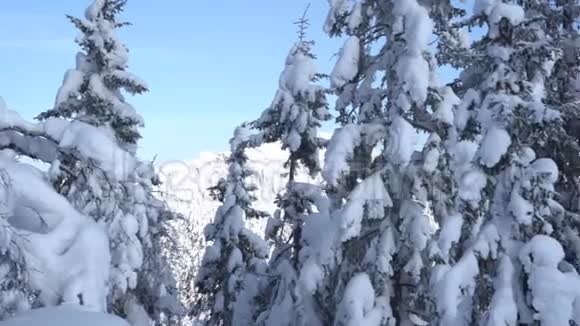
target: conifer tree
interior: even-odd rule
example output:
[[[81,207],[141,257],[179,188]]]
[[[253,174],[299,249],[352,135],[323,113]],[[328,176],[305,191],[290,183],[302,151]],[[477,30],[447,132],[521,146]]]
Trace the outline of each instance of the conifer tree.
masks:
[[[139,161],[136,157],[137,142],[140,138],[138,127],[143,126],[143,119],[125,99],[123,93],[138,94],[148,91],[144,82],[127,71],[128,51],[115,34],[117,29],[129,24],[119,20],[119,16],[127,4],[127,0],[95,0],[86,10],[84,19],[67,16],[82,34],[77,41],[81,49],[76,58],[76,67],[68,71],[57,94],[54,108],[39,115],[38,119],[48,121],[53,118],[70,119],[72,128],[80,128],[87,124],[92,125],[95,130],[109,134],[115,143],[126,151],[123,156],[102,158],[114,163],[111,171],[100,169],[94,160],[84,159],[81,153],[88,149],[74,148],[59,152],[57,159],[53,162],[49,174],[56,190],[68,198],[75,208],[107,227],[112,254],[109,293],[107,303],[111,311],[134,322],[153,322],[157,325],[166,324],[182,312],[177,298],[176,287],[161,247],[166,235],[167,222],[176,217],[164,202],[156,197],[154,192],[159,183],[153,164]],[[94,134],[85,132],[80,135],[90,140]],[[102,146],[95,139],[93,147]]]
[[[283,149],[290,153],[286,165],[288,171],[286,192],[278,195],[278,210],[269,221],[265,236],[274,243],[274,250],[269,265],[269,271],[273,280],[268,288],[273,302],[268,303],[257,321],[266,325],[313,325],[317,322],[301,286],[298,280],[301,262],[302,236],[305,221],[313,211],[312,196],[322,190],[315,185],[297,182],[296,178],[300,167],[304,167],[311,177],[320,172],[319,150],[323,142],[317,135],[322,123],[330,118],[327,108],[326,91],[323,87],[314,84],[320,76],[316,70],[312,49],[314,42],[306,39],[306,34],[309,23],[305,13],[297,23],[299,40],[291,49],[286,59],[286,66],[279,79],[279,87],[271,106],[265,110],[260,118],[253,123],[253,127],[260,131],[260,137],[263,142],[280,142]]]
[[[140,136],[138,128],[143,126],[143,118],[138,114],[133,106],[124,99],[123,91],[133,95],[143,93],[148,90],[144,82],[127,70],[128,58],[128,50],[115,34],[116,30],[130,24],[119,20],[118,16],[125,8],[128,0],[95,0],[86,10],[84,19],[66,16],[82,34],[77,41],[82,50],[76,56],[76,67],[67,72],[62,85],[58,92],[54,107],[38,116],[39,120],[52,117],[73,118],[110,129],[122,146],[134,152]]]
[[[580,161],[576,153],[580,150],[579,113],[577,106],[579,96],[578,78],[580,61],[576,41],[578,37],[578,21],[580,14],[577,3],[573,1],[559,1],[554,4],[547,1],[532,1],[523,5],[526,11],[535,17],[534,21],[528,24],[528,29],[525,33],[535,35],[536,42],[541,42],[543,46],[529,49],[524,64],[527,74],[532,75],[539,69],[540,62],[532,59],[542,54],[550,58],[547,62],[553,66],[551,75],[546,78],[545,105],[557,111],[561,114],[562,123],[544,130],[544,135],[533,148],[542,155],[552,157],[558,165],[560,172],[560,177],[556,185],[559,195],[559,201],[568,211],[576,214],[580,213],[580,204],[577,199],[580,195],[578,175],[580,175]]]
[[[12,196],[13,188],[11,184],[12,180],[5,170],[0,170],[0,230],[0,241],[2,244],[0,258],[0,320],[4,320],[19,312],[29,310],[37,300],[36,296],[30,284],[29,277],[26,270],[26,261],[21,249],[12,240],[18,231],[8,223],[10,217],[12,208],[10,197]],[[0,97],[0,108],[5,105]]]
[[[563,121],[558,111],[546,101],[546,82],[553,75],[554,45],[541,26],[548,21],[538,17],[539,2],[529,2],[522,6],[496,1],[477,1],[471,21],[484,21],[488,28],[487,36],[473,45],[474,55],[460,78],[464,89],[462,102],[455,111],[453,153],[450,164],[455,177],[454,183],[457,188],[452,214],[441,226],[437,243],[437,256],[443,261],[436,267],[432,276],[433,291],[438,310],[437,323],[448,325],[504,325],[531,324],[564,325],[578,318],[572,312],[579,294],[577,286],[577,273],[566,260],[562,246],[570,229],[564,218],[566,211],[556,200],[555,185],[559,176],[558,166],[552,159],[538,156],[545,143],[547,130],[561,130]],[[567,288],[546,289],[541,286],[543,281],[559,278]],[[556,295],[567,297],[555,307],[547,298]],[[551,6],[544,2],[543,12]],[[542,43],[544,48],[534,47]]]
[[[3,319],[14,313],[32,308],[65,304],[82,309],[100,312],[107,310],[108,281],[111,257],[107,234],[103,227],[89,217],[82,214],[63,196],[57,193],[46,179],[46,173],[19,159],[24,157],[39,160],[47,164],[58,164],[58,154],[77,149],[77,155],[83,160],[92,162],[96,168],[108,175],[124,178],[123,172],[114,172],[115,163],[109,157],[123,156],[124,152],[109,138],[109,134],[87,124],[57,119],[39,123],[31,123],[22,119],[17,113],[6,109],[0,98],[0,137],[2,141],[0,148],[0,168],[1,172],[0,195],[0,213],[2,217],[1,273],[0,288]],[[131,165],[136,162],[127,154],[123,163]],[[94,147],[94,142],[102,145]]]
[[[439,209],[446,197],[438,196],[436,182],[441,176],[434,171],[445,155],[441,132],[449,123],[449,114],[459,101],[451,89],[440,86],[435,76],[436,61],[427,51],[433,28],[433,22],[426,7],[416,1],[376,1],[356,2],[353,7],[346,6],[345,2],[334,2],[327,20],[327,31],[332,35],[348,34],[330,79],[338,92],[337,108],[342,126],[334,134],[328,146],[323,172],[333,204],[332,216],[339,220],[336,233],[338,244],[331,249],[339,252],[322,266],[325,276],[318,286],[317,293],[329,307],[330,319],[335,325],[380,324],[392,325],[430,322],[434,308],[431,300],[428,278],[432,264],[428,246],[435,230],[426,212],[426,205],[431,204]],[[423,150],[415,146],[417,131],[431,133],[430,138]],[[356,299],[365,300],[363,305],[353,305]],[[430,10],[440,9],[434,1]],[[357,292],[357,286],[366,289]]]
[[[216,213],[213,222],[207,225],[204,231],[205,238],[210,244],[205,251],[196,281],[196,285],[201,293],[207,297],[210,313],[206,321],[207,325],[253,325],[253,321],[257,312],[255,303],[260,291],[260,277],[265,274],[265,259],[269,253],[269,248],[265,241],[246,227],[246,219],[264,217],[266,214],[253,208],[255,186],[249,183],[248,178],[254,173],[247,165],[248,158],[245,153],[245,149],[252,146],[256,141],[247,128],[243,126],[237,128],[230,142],[231,152],[228,162],[229,163],[228,176],[212,189],[214,196],[222,202]]]

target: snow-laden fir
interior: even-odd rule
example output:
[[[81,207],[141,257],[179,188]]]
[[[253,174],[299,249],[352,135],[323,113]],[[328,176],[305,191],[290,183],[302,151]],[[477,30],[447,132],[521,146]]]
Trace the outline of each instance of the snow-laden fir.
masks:
[[[82,50],[76,56],[75,68],[66,73],[53,108],[39,115],[34,123],[26,121],[0,101],[0,123],[2,188],[3,204],[1,318],[5,319],[18,312],[32,308],[65,304],[97,312],[107,312],[119,315],[135,325],[158,324],[178,320],[182,310],[175,292],[173,276],[161,248],[164,244],[165,222],[175,217],[164,202],[154,195],[158,181],[152,163],[139,161],[135,152],[143,119],[125,99],[121,91],[136,95],[147,90],[144,83],[127,71],[128,51],[116,35],[116,30],[127,24],[117,19],[126,4],[126,0],[95,0],[87,9],[84,18],[68,17],[81,32],[77,40]],[[43,171],[34,166],[46,166]]]

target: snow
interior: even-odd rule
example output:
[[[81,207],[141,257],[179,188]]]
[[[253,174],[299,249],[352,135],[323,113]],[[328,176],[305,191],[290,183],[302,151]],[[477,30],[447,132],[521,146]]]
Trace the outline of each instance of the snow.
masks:
[[[328,0],[329,6],[330,7],[324,26],[324,31],[329,34],[333,26],[337,22],[337,17],[341,17],[344,14],[348,12],[347,0]]]
[[[120,80],[127,81],[135,85],[137,85],[143,88],[148,89],[148,85],[147,84],[144,80],[132,73],[124,70],[113,70],[108,76],[113,77]],[[131,90],[127,90],[132,93]]]
[[[304,52],[303,45],[301,44],[296,44],[290,51],[286,60],[286,65],[279,79],[279,86],[281,90],[289,92],[291,94],[298,94],[304,92],[311,93],[313,89],[311,82],[317,73],[317,69],[314,60]]]
[[[102,129],[77,120],[70,122],[63,119],[50,119],[37,123],[31,123],[21,118],[19,114],[9,110],[0,101],[0,129],[16,129],[25,133],[9,133],[9,131],[2,131],[0,142],[4,136],[9,137],[3,141],[13,141],[20,140],[17,144],[35,154],[39,154],[39,158],[44,159],[48,164],[56,160],[56,151],[63,149],[77,149],[84,158],[96,161],[103,170],[111,173],[110,177],[120,181],[127,179],[133,173],[136,163],[135,158],[129,153],[118,147],[116,142],[111,135]]]
[[[475,289],[475,278],[479,272],[477,260],[473,252],[468,251],[454,266],[442,265],[436,266],[431,280],[434,291],[435,299],[437,303],[437,308],[440,314],[442,325],[454,325],[456,320],[460,320],[466,318],[461,314],[469,313],[460,310],[461,304],[464,298],[472,295]]]
[[[394,236],[393,232],[391,228],[385,230],[379,239],[379,243],[377,249],[377,267],[379,271],[386,275],[392,275],[394,271],[391,264],[393,257],[396,252],[396,248]]]
[[[480,104],[481,100],[481,95],[476,90],[472,89],[468,89],[464,95],[461,103],[458,107],[455,113],[454,122],[455,126],[460,130],[462,130],[466,127],[468,120],[470,116],[470,112],[469,108],[474,105],[476,106]]]
[[[146,326],[153,325],[153,321],[149,317],[143,306],[137,302],[136,297],[135,299],[132,295],[131,298],[125,302],[125,307],[124,307],[126,314],[126,318],[129,323],[133,326],[142,326],[140,325]]]
[[[307,261],[309,262],[305,263],[300,272],[300,282],[309,293],[314,293],[318,287],[320,283],[324,280],[324,272],[321,266],[312,261]]]
[[[423,259],[421,255],[421,249],[415,249],[406,263],[403,268],[403,271],[407,273],[416,281],[421,279],[421,275],[424,267]]]
[[[73,121],[66,129],[60,141],[60,147],[77,149],[84,157],[91,158],[99,162],[105,172],[111,171],[112,176],[115,180],[122,181],[128,178],[134,170],[136,163],[134,156],[118,147],[115,140],[109,135],[103,132],[102,129],[79,121]]]
[[[298,298],[293,289],[285,285],[283,290],[279,288],[273,301],[275,302],[268,312],[269,315],[264,324],[265,326],[292,325],[299,322],[300,316],[295,311],[295,305],[300,304],[301,298]],[[275,267],[275,274],[280,276],[282,284],[292,284],[296,282],[295,280],[296,274],[293,268],[287,260],[284,260]],[[310,320],[312,324],[316,325],[315,320]],[[247,321],[246,325],[252,324],[251,321]]]
[[[409,319],[414,325],[419,326],[425,326],[429,325],[429,323],[418,316],[416,314],[410,313],[409,315]]]
[[[335,88],[339,88],[343,86],[354,79],[358,73],[358,69],[360,57],[360,47],[361,47],[359,38],[355,36],[351,36],[346,41],[340,52],[338,59],[330,76],[331,83],[331,87]]]
[[[485,14],[483,13],[488,14],[490,9],[491,9],[496,0],[476,0],[477,1],[474,1],[473,13],[474,15]]]
[[[172,208],[186,215],[193,211],[198,212],[197,216],[209,217],[218,205],[209,195],[206,190],[215,185],[220,179],[226,175],[228,168],[226,162],[228,153],[201,153],[198,159],[187,161],[169,161],[158,167],[164,191],[170,196],[166,197]],[[258,199],[254,206],[258,209],[273,212],[276,207],[274,203],[277,194],[285,188],[287,179],[283,175],[287,170],[283,167],[289,156],[288,151],[283,151],[279,142],[278,143],[264,144],[259,147],[248,149],[246,153],[248,157],[250,169],[254,170],[256,174],[248,178],[251,183],[256,184],[258,188],[255,193]],[[303,182],[320,181],[320,178],[312,179],[301,167],[296,182]],[[249,221],[253,227],[259,221]]]
[[[531,225],[533,217],[534,209],[533,204],[526,200],[519,194],[517,189],[514,189],[512,192],[510,201],[508,205],[508,208],[515,218],[517,222],[526,225]]]
[[[87,9],[85,13],[85,15],[86,19],[91,20],[96,20],[98,17],[98,15],[102,10],[106,3],[106,0],[95,0]]]
[[[8,160],[0,160],[0,167],[6,171],[11,180],[12,188],[10,201],[14,209],[11,213],[13,219],[20,220],[20,225],[26,225],[25,221],[32,221],[42,217],[44,227],[35,231],[31,226],[17,231],[19,236],[15,240],[23,251],[29,269],[31,286],[41,291],[41,300],[47,304],[55,304],[60,300],[77,303],[81,295],[85,306],[96,311],[104,311],[110,257],[108,239],[104,230],[91,219],[82,215],[71,206],[66,199],[55,192],[51,186],[39,174],[31,173],[30,166]],[[29,210],[23,210],[18,208],[29,208]],[[85,255],[90,251],[92,255]]]
[[[576,271],[563,273],[558,268],[559,263],[564,259],[564,250],[558,241],[548,236],[542,235],[536,235],[526,244],[520,249],[519,258],[528,276],[528,286],[532,295],[532,305],[536,312],[534,319],[539,321],[543,325],[565,326],[576,317],[574,312],[580,295],[580,279]]]
[[[461,215],[456,213],[448,217],[441,229],[438,242],[442,257],[446,262],[449,258],[449,254],[451,249],[453,245],[458,243],[460,238],[463,224],[463,219]]]
[[[253,318],[254,306],[255,300],[259,293],[259,278],[254,274],[246,274],[244,278],[240,280],[244,287],[243,292],[238,296],[237,300],[233,304],[233,308],[232,325],[251,325]],[[259,270],[256,272],[264,272]]]
[[[50,137],[59,138],[60,134],[67,124],[65,120],[56,119],[48,120],[51,122],[41,123],[32,123],[25,120],[16,112],[8,109],[2,98],[0,96],[0,129],[5,129],[16,128],[36,134],[43,133],[47,133],[46,136]]]
[[[539,124],[544,123],[556,122],[562,119],[561,113],[553,109],[548,108],[544,106],[540,98],[535,102],[530,104],[530,110],[534,114],[532,114],[534,121]]]
[[[494,44],[487,47],[487,54],[491,57],[499,59],[504,61],[508,61],[511,56],[513,52],[513,48]]]
[[[337,242],[340,228],[338,219],[330,217],[330,209],[328,199],[321,202],[317,202],[318,213],[313,214],[306,220],[302,231],[303,243],[303,248],[300,255],[303,267],[300,271],[300,281],[304,286],[305,289],[311,293],[315,291],[324,277],[323,267],[333,266],[335,249],[334,247]]]
[[[456,144],[453,149],[453,158],[452,162],[457,180],[458,184],[458,194],[460,198],[476,206],[481,199],[481,192],[487,183],[486,175],[480,170],[474,166],[473,159],[477,151],[477,142],[464,140]]]
[[[138,114],[135,109],[130,104],[125,102],[115,94],[115,91],[108,89],[103,80],[103,76],[96,74],[91,74],[89,78],[88,86],[91,93],[104,101],[111,103],[109,107],[116,114],[123,118],[127,118],[136,121],[141,127],[144,123],[143,117]]]
[[[490,15],[489,19],[492,24],[497,24],[504,17],[508,19],[512,25],[517,25],[521,23],[524,19],[524,10],[521,6],[514,4],[505,3],[498,1],[496,1],[495,5],[489,14]]]
[[[414,200],[406,200],[402,205],[399,212],[399,216],[404,221],[401,227],[401,231],[406,234],[407,240],[413,249],[417,252],[423,251],[427,246],[427,244],[436,230],[431,223],[428,215],[423,205]]]
[[[489,35],[493,38],[498,36],[498,31],[497,26],[502,18],[507,18],[512,25],[518,25],[525,19],[524,9],[519,5],[508,3],[504,3],[500,0],[476,0],[474,3],[474,15],[484,14],[488,16],[488,21],[490,25]]]
[[[360,26],[363,20],[362,5],[362,3],[357,1],[354,5],[352,10],[348,18],[348,25],[349,29],[354,30]]]
[[[519,151],[517,155],[514,159],[521,164],[526,167],[530,165],[536,158],[536,154],[534,150],[532,148],[528,147],[524,147]]]
[[[427,173],[433,173],[436,169],[438,165],[440,156],[440,151],[435,148],[428,150],[426,154],[424,155],[423,170]]]
[[[458,143],[457,143],[452,154],[454,159],[453,158],[453,163],[456,165],[459,172],[464,172],[465,170],[469,170],[472,166],[472,161],[477,151],[478,144],[473,141],[464,140]]]
[[[459,194],[460,198],[466,201],[470,202],[474,204],[480,201],[482,196],[481,192],[487,184],[487,180],[486,176],[482,171],[478,170],[469,171],[462,175],[459,186]]]
[[[0,322],[0,326],[77,326],[81,325],[86,326],[131,326],[127,322],[113,315],[80,310],[72,306],[58,306],[52,307],[36,309],[16,316],[9,320]],[[132,325],[135,326],[147,326],[145,325]]]
[[[244,224],[243,219],[243,212],[242,208],[238,205],[233,203],[237,200],[232,194],[230,197],[225,199],[224,205],[220,207],[216,213],[216,223],[223,224],[221,232],[221,238],[227,241],[232,240],[236,242]]]
[[[410,162],[412,154],[415,151],[416,131],[409,122],[400,116],[397,116],[392,123],[389,131],[390,133],[389,141],[387,150],[391,156],[391,161],[397,165],[405,166]]]
[[[406,52],[399,58],[396,69],[400,80],[404,83],[403,87],[408,94],[412,102],[421,104],[425,102],[427,98],[427,91],[429,86],[431,74],[429,64],[423,56],[423,51],[427,51],[429,46],[429,39],[431,38],[433,29],[433,23],[430,18],[428,11],[415,0],[395,0],[393,9],[394,14],[403,17],[404,23],[404,36],[406,43]]]
[[[382,219],[385,215],[385,208],[392,207],[393,204],[380,173],[375,173],[357,185],[350,195],[348,199],[347,203],[340,214],[342,234],[342,241],[346,241],[358,236],[360,232],[363,215],[370,219]]]
[[[78,95],[84,81],[84,76],[82,72],[75,69],[69,69],[65,74],[63,82],[57,93],[55,103],[55,107],[58,108],[62,103],[66,101],[70,98]]]
[[[361,273],[352,277],[347,286],[341,303],[337,313],[338,325],[351,326],[357,326],[361,325],[368,326],[377,326],[381,325],[382,315],[379,307],[375,306],[375,291],[367,274]]]
[[[508,149],[511,144],[511,138],[508,132],[504,129],[497,127],[493,127],[488,130],[482,142],[478,153],[480,162],[485,166],[490,168],[495,166],[507,152]]]
[[[558,264],[563,260],[565,255],[562,247],[558,241],[548,236],[542,235],[536,235],[521,249],[519,257],[526,271],[530,272],[533,267],[548,267],[557,268]]]
[[[348,173],[350,168],[349,160],[353,159],[354,150],[361,143],[361,131],[359,125],[350,124],[336,130],[331,139],[328,146],[325,157],[324,166],[322,171],[322,175],[327,183],[332,186],[337,186],[340,177],[344,174]]]
[[[516,303],[512,285],[512,280],[514,277],[514,267],[508,255],[501,258],[499,263],[498,274],[495,281],[495,290],[490,307],[487,326],[504,325],[517,325],[518,317],[518,308]]]
[[[531,164],[531,168],[539,175],[545,178],[546,181],[553,184],[558,180],[559,175],[559,171],[558,167],[555,162],[551,159],[545,158],[541,158],[536,160]]]
[[[429,63],[425,60],[421,54],[418,54],[413,56],[408,55],[400,58],[397,65],[397,73],[399,77],[404,83],[404,90],[409,93],[411,100],[416,103],[423,103],[426,101],[428,93],[428,88],[430,84],[429,78],[430,72]]]
[[[418,55],[427,48],[433,31],[433,23],[430,18],[428,11],[415,0],[394,0],[394,14],[405,16],[405,38],[407,42],[407,49],[414,54]]]
[[[497,227],[493,224],[487,224],[482,228],[480,233],[476,241],[473,245],[473,251],[477,253],[481,258],[486,259],[493,259],[497,258],[500,239],[499,233]]]
[[[448,125],[453,125],[454,119],[454,108],[462,103],[459,97],[458,98],[450,87],[444,87],[441,93],[442,100],[433,115],[433,118],[435,121],[439,121]]]
[[[270,252],[270,249],[266,241],[260,236],[256,233],[246,228],[243,228],[240,235],[248,241],[251,248],[255,252],[257,257],[266,258]]]
[[[508,19],[514,26],[522,22],[524,18],[524,11],[522,7],[514,4],[504,3],[499,0],[476,0],[474,3],[474,15],[485,14],[489,16],[490,23],[495,24],[499,23],[500,19],[504,17]]]
[[[110,66],[114,69],[123,69],[126,67],[128,60],[128,51],[125,47],[113,32],[113,29],[110,22],[104,21],[100,23],[107,26],[102,29],[106,31],[105,32],[106,37],[110,40],[114,40],[113,45],[113,50],[105,54],[105,58],[109,61]],[[131,113],[136,113],[135,111]]]

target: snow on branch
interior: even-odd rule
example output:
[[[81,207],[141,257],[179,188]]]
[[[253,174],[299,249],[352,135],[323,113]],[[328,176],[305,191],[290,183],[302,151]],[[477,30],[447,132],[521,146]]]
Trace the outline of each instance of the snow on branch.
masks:
[[[59,158],[59,154],[67,153],[74,151],[86,159],[95,161],[98,167],[117,180],[126,180],[136,167],[136,160],[132,155],[118,146],[113,136],[108,134],[101,129],[78,120],[70,122],[63,119],[49,119],[43,122],[31,123],[25,120],[17,113],[8,109],[0,97],[0,149],[12,149],[18,153],[50,164]]]
[[[39,301],[45,305],[54,305],[62,302],[85,306],[87,310],[104,311],[110,258],[107,235],[102,227],[73,208],[67,199],[55,192],[51,185],[46,182],[42,173],[31,166],[8,158],[2,158],[0,162],[0,168],[8,175],[10,187],[4,187],[3,194],[8,203],[3,216],[15,229],[13,240],[23,254],[31,287],[40,292]],[[43,223],[38,223],[39,218]]]

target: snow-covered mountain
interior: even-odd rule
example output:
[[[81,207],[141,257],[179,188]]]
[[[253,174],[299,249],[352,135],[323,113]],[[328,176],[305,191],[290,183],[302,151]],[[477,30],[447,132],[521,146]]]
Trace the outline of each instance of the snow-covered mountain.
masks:
[[[162,190],[164,197],[172,208],[194,219],[209,222],[219,204],[211,198],[207,189],[216,185],[218,181],[227,175],[227,161],[228,153],[206,153],[200,153],[199,158],[189,162],[181,161],[171,161],[163,164],[158,168],[163,184]],[[255,170],[256,174],[250,179],[258,188],[255,194],[258,200],[255,204],[256,209],[272,212],[275,208],[274,202],[277,194],[284,189],[287,181],[285,163],[288,157],[288,153],[280,148],[279,144],[266,144],[256,149],[249,149],[247,153],[251,167]],[[318,181],[309,177],[303,168],[299,173],[297,181],[317,182]]]

